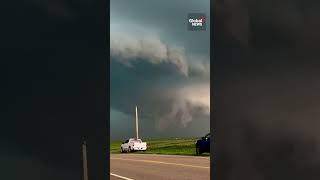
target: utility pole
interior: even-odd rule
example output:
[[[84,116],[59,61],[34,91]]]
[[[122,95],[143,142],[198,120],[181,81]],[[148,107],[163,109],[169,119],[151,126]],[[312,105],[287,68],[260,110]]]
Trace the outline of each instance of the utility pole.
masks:
[[[138,125],[138,114],[137,105],[136,108],[136,139],[140,138],[139,137],[138,130],[139,132]]]
[[[87,161],[87,154],[86,145],[86,141],[84,141],[82,145],[83,162],[83,180],[88,180],[88,176]]]

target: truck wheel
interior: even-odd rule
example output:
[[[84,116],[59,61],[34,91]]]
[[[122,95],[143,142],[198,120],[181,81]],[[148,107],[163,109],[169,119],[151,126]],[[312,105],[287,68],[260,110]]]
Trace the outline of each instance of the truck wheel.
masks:
[[[200,147],[197,146],[196,149],[196,155],[200,155],[201,154]]]

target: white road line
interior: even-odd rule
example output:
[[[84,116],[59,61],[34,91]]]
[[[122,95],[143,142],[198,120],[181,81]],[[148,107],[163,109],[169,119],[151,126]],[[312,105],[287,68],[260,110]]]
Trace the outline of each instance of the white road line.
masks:
[[[133,179],[122,176],[116,174],[110,173],[111,176],[113,176],[126,180],[133,180]]]
[[[210,169],[210,167],[206,166],[198,166],[186,164],[174,163],[160,161],[148,160],[137,160],[133,159],[121,158],[110,158],[110,160],[114,160],[112,159],[118,160],[133,161],[139,162],[154,163],[160,164],[173,165],[188,167],[199,168]]]

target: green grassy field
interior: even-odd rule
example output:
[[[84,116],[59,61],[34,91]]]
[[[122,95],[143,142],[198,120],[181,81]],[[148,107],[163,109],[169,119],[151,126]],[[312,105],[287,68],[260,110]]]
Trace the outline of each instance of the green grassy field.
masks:
[[[196,155],[195,148],[195,142],[200,138],[173,138],[171,139],[147,139],[143,141],[147,142],[148,149],[144,152],[134,152],[137,153],[156,154],[177,155]],[[110,144],[110,153],[120,153],[120,147],[122,142],[120,141],[115,141]],[[209,153],[205,153],[201,155],[204,156],[209,156]]]

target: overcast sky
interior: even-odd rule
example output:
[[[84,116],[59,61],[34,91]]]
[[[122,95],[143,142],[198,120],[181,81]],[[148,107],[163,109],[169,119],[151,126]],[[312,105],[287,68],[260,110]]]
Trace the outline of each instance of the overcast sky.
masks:
[[[140,136],[144,138],[179,137],[201,136],[209,132],[210,116],[210,48],[209,0],[196,1],[192,0],[159,1],[139,0],[133,2],[128,0],[111,0],[110,33],[110,74],[110,98],[111,140],[121,140],[134,136],[134,115],[135,105],[138,105],[139,114]],[[207,31],[188,31],[187,20],[188,13],[207,13]]]

